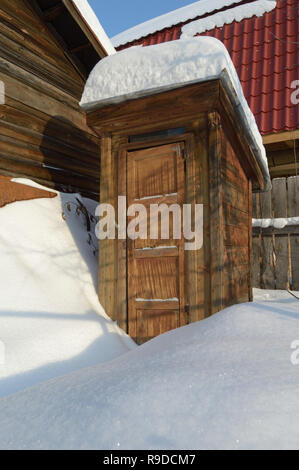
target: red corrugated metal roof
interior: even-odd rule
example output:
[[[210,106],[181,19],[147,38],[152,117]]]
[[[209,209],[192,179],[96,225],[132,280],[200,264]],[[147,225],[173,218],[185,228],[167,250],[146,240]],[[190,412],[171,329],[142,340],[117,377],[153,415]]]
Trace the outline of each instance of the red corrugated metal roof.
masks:
[[[244,94],[255,117],[260,131],[263,135],[299,129],[299,105],[292,104],[291,97],[294,90],[291,86],[292,82],[299,79],[299,0],[277,0],[276,8],[260,17],[254,17],[229,24],[200,34],[215,37],[223,42],[231,56],[243,87]],[[129,46],[141,44],[145,46],[164,42],[179,39],[181,35],[181,30],[186,22],[144,37],[124,46],[119,47],[119,51]]]

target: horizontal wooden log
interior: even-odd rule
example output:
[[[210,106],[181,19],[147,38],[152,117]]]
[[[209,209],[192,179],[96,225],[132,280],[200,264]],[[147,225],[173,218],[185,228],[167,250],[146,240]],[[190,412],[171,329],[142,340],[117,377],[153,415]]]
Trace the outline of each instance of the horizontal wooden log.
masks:
[[[82,94],[84,85],[83,82],[77,79],[70,74],[68,75],[65,71],[50,63],[46,60],[36,54],[29,51],[22,46],[19,46],[12,41],[7,39],[0,31],[0,53],[2,59],[23,69],[45,81],[46,84],[51,84],[74,97],[79,101]],[[16,76],[17,71],[12,67],[10,67],[11,72]],[[27,82],[29,81],[29,77],[27,76]]]
[[[48,106],[41,110],[32,107],[23,102],[14,99],[6,95],[6,99],[5,106],[0,107],[0,118],[2,122],[6,122],[12,124],[20,129],[26,129],[59,139],[68,145],[78,148],[83,148],[87,153],[91,153],[95,156],[98,155],[98,150],[100,146],[100,138],[93,133],[92,129],[86,127],[85,118],[84,114],[78,109],[74,114],[70,109],[67,120],[64,116],[50,114]],[[47,104],[50,106],[51,102]]]
[[[34,10],[30,10],[30,20],[27,16],[25,21],[22,17],[23,10],[17,13],[15,2],[10,2],[12,6],[11,11],[8,13],[3,10],[3,3],[1,0],[0,13],[1,23],[0,30],[6,38],[12,40],[16,44],[44,58],[48,63],[57,67],[62,71],[69,74],[73,78],[77,77],[79,82],[83,81],[73,66],[65,55],[63,49],[59,46],[54,38],[44,25]],[[25,6],[25,2],[23,1],[23,6]]]
[[[0,131],[0,143],[1,153],[3,154],[12,156],[22,160],[31,161],[35,163],[39,163],[43,166],[55,166],[60,169],[76,173],[84,176],[88,176],[91,178],[99,181],[99,167],[91,168],[83,162],[81,162],[64,154],[51,149],[46,148],[43,143],[41,148],[33,144],[19,140],[14,140],[13,138],[1,135],[1,129]],[[59,149],[58,145],[55,149]]]
[[[67,171],[59,170],[55,168],[46,168],[39,164],[34,164],[30,161],[24,161],[23,157],[12,156],[8,156],[0,152],[0,174],[19,175],[29,178],[38,178],[46,181],[50,181],[63,185],[70,190],[73,188],[79,188],[96,193],[99,191],[99,183],[93,179],[89,179],[83,176]],[[2,170],[6,172],[5,174]]]
[[[22,128],[16,129],[14,125],[8,125],[0,120],[0,139],[3,143],[7,142],[14,146],[32,149],[36,153],[41,154],[42,161],[45,161],[49,158],[56,158],[58,163],[63,166],[65,163],[69,168],[73,165],[84,168],[88,168],[88,171],[100,172],[100,159],[99,152],[97,155],[91,154],[79,148],[72,147],[57,139]],[[96,177],[96,172],[92,174]]]
[[[69,187],[62,183],[54,182],[48,179],[44,179],[36,176],[31,176],[30,179],[38,183],[47,188],[52,189],[66,193],[75,193],[73,192],[79,193],[83,196],[98,201],[99,199],[99,191],[94,191],[84,188],[76,186]],[[12,171],[12,170],[8,171],[4,169],[0,168],[0,175],[6,176],[12,178],[28,178],[28,175],[24,174],[21,172]]]

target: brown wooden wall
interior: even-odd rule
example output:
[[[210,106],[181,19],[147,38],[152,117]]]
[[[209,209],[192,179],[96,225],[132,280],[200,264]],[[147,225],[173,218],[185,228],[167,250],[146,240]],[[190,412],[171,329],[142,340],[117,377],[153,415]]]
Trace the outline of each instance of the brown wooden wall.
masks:
[[[229,132],[224,130],[217,118],[214,122],[214,130],[210,131],[214,137],[210,138],[210,180],[211,188],[210,195],[211,217],[211,279],[212,313],[233,304],[251,300],[251,184],[241,163],[236,149],[231,141]],[[218,148],[217,152],[213,151],[213,147]]]
[[[234,149],[229,140],[222,131],[222,140],[223,150],[221,162],[222,190],[222,206],[224,223],[223,228],[224,243],[223,264],[223,291],[224,305],[227,306],[238,302],[250,300],[251,276],[250,272],[251,256],[251,185]]]
[[[99,190],[100,156],[99,139],[87,125],[85,115],[78,105],[84,86],[84,81],[80,74],[66,56],[54,38],[26,0],[1,0],[0,7],[0,80],[5,84],[5,103],[0,105],[0,175],[25,176],[46,185],[65,191],[77,191],[97,199]]]

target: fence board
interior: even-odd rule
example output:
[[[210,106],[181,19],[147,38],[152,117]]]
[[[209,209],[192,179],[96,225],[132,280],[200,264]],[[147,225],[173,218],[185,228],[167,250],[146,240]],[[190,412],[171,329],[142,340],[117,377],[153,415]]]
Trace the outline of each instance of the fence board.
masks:
[[[299,236],[294,235],[290,235],[291,262],[291,288],[294,290],[299,290]],[[288,199],[289,213],[289,217],[299,216],[299,177],[289,177],[288,180]]]
[[[273,254],[274,255],[273,237],[262,237],[261,244],[261,287],[265,289],[274,289],[275,285],[274,266]],[[272,218],[272,202],[271,191],[264,193],[260,193],[260,212],[261,218]]]
[[[253,236],[252,243],[252,277],[253,287],[260,287],[261,279],[261,275],[260,277],[261,272],[260,257],[261,253],[260,252],[260,236]],[[252,218],[260,218],[259,201],[259,194],[252,194]]]
[[[289,277],[289,249],[288,236],[284,235],[275,235],[274,239],[275,255],[275,275],[276,281],[275,285],[277,289],[285,289],[289,287],[288,283]],[[277,178],[272,181],[273,211],[274,218],[287,218],[287,191],[286,178]]]

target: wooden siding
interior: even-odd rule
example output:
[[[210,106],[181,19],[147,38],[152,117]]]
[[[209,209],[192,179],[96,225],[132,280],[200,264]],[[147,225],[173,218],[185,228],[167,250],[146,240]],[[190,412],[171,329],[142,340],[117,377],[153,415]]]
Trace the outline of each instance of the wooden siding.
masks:
[[[251,285],[251,183],[239,158],[237,149],[233,145],[229,134],[222,126],[219,132],[219,179],[218,184],[219,212],[221,232],[219,236],[218,246],[221,251],[221,259],[218,258],[218,277],[215,287],[212,283],[212,292],[220,288],[220,299],[212,299],[212,312],[217,311],[219,307],[224,308],[233,304],[251,300]],[[214,247],[212,244],[211,250],[213,258]]]
[[[99,191],[100,163],[100,142],[94,131],[87,127],[85,114],[78,105],[84,85],[84,80],[66,56],[63,50],[27,1],[23,0],[1,0],[0,11],[0,79],[5,85],[5,103],[0,105],[0,173],[4,175],[25,176],[45,185],[66,191],[77,191],[90,197],[97,198]]]

